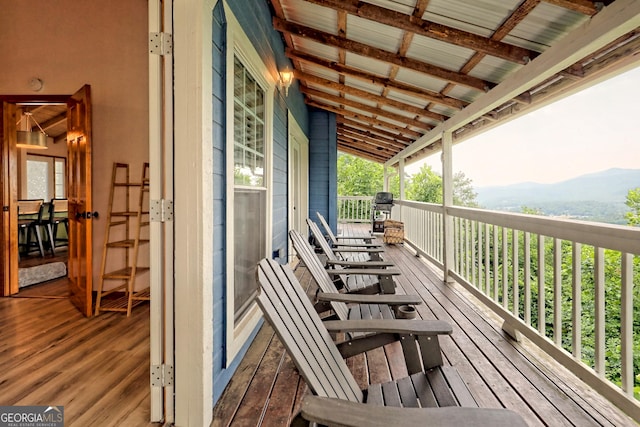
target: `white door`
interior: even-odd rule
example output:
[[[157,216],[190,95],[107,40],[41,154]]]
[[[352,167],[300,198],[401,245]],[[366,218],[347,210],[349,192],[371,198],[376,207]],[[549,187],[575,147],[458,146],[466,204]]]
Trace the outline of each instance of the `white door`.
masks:
[[[307,236],[308,232],[306,223],[306,219],[309,215],[308,208],[308,172],[309,168],[308,155],[308,140],[295,120],[293,116],[289,113],[288,127],[289,145],[289,228],[299,231],[303,236]],[[292,260],[293,248],[289,240],[289,260]]]

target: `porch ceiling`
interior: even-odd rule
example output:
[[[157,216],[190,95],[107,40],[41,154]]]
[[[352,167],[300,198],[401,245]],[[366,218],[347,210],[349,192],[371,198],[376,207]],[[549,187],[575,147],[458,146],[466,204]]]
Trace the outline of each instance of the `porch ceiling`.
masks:
[[[273,26],[284,35],[286,54],[294,63],[295,73],[308,105],[337,113],[338,150],[378,162],[395,164],[401,156],[412,162],[440,148],[440,139],[428,133],[439,133],[443,123],[454,122],[454,143],[589,85],[636,63],[636,55],[640,49],[639,24],[633,24],[607,43],[595,43],[580,35],[597,14],[621,15],[607,9],[633,2],[629,0],[612,0],[601,2],[586,0],[301,0],[270,0],[274,13]],[[540,80],[542,73],[535,60],[549,49],[572,42],[581,56]],[[499,90],[517,77],[523,81],[508,90]],[[605,25],[620,28],[620,22],[613,19],[602,19]],[[557,59],[547,69],[562,62]],[[637,18],[630,12],[629,22]]]

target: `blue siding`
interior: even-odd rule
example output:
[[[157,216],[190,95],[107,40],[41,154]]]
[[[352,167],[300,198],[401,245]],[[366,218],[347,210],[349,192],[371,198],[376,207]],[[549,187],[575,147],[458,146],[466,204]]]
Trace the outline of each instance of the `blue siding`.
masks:
[[[334,230],[337,224],[337,139],[335,113],[313,109],[310,114],[309,147],[309,210],[308,217],[317,220],[316,212],[322,213]]]
[[[225,61],[227,45],[226,34],[226,21],[222,2],[218,2],[213,12],[213,97],[213,163],[214,167],[213,182],[214,227],[213,244],[214,248],[213,261],[214,268],[213,287],[214,304],[213,311],[213,392],[214,404],[219,398],[235,371],[257,331],[253,334],[233,361],[226,360],[226,242],[225,238],[226,222],[226,141],[225,104],[234,100],[227,96],[225,88]],[[304,132],[308,134],[309,122],[309,113],[296,81],[292,86],[286,99],[279,89],[275,91],[273,120],[272,183],[273,224],[272,245],[274,251],[282,249],[281,262],[286,262],[288,219],[288,181],[288,110],[292,113]],[[294,68],[284,54],[284,44],[280,34],[272,28],[272,20],[267,2],[260,0],[228,0],[228,4],[265,64],[273,74],[287,66]],[[335,155],[333,162],[335,171]]]
[[[226,36],[226,22],[222,2],[219,2],[213,12],[213,98],[213,197],[214,209],[213,262],[214,269],[213,286],[214,305],[213,310],[213,355],[214,403],[225,388],[231,373],[225,373],[225,357],[226,281],[226,248],[226,158],[225,154],[226,138],[225,124],[226,116],[225,100],[226,96],[225,84],[226,62],[225,58]]]

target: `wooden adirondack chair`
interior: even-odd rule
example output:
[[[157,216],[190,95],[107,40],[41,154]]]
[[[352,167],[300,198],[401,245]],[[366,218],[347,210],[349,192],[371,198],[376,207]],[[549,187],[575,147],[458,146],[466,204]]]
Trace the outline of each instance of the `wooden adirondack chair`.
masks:
[[[393,263],[380,260],[370,260],[366,261],[349,259],[339,259],[334,251],[325,240],[318,242],[326,257],[325,266],[330,274],[334,277],[339,279],[339,284],[348,290],[355,289],[360,289],[367,290],[371,293],[386,293],[391,294],[395,293],[395,283],[392,276],[400,274],[399,270],[390,269],[386,267],[394,267]],[[388,273],[375,276],[367,275],[364,269],[388,269]],[[309,225],[314,236],[318,240],[317,234],[320,233],[318,226],[314,222],[307,219]],[[351,272],[357,273],[351,276]],[[372,249],[362,249],[369,251]]]
[[[384,245],[372,242],[373,236],[368,235],[356,236],[336,236],[324,217],[320,212],[316,212],[318,218],[325,231],[326,235],[333,247],[348,246],[371,247],[380,247]]]
[[[310,245],[298,231],[290,230],[289,235],[298,257],[309,271],[320,289],[315,295],[316,301],[315,305],[316,311],[321,313],[331,309],[339,320],[356,319],[385,318],[403,317],[410,306],[421,304],[423,299],[414,295],[363,295],[373,293],[378,294],[382,293],[382,287],[379,282],[375,285],[366,288],[358,287],[346,289],[346,293],[340,293],[328,272],[323,266]],[[361,284],[363,280],[349,280],[350,276],[363,274],[368,275],[389,276],[396,270],[386,269],[379,270],[367,269],[361,270],[350,270],[347,278],[343,280],[347,283]]]
[[[413,320],[359,320],[322,322],[290,268],[264,258],[258,265],[257,275],[260,288],[257,301],[265,316],[276,332],[313,394],[319,397],[305,397],[300,416],[294,420],[293,425],[302,425],[303,419],[329,426],[337,425],[341,426],[408,425],[451,425],[522,426],[526,425],[519,415],[504,409],[480,409],[454,367],[443,366],[437,335],[451,334],[451,328],[446,322]],[[359,353],[396,341],[401,341],[410,376],[385,384],[373,384],[365,391],[360,390],[344,359]],[[369,332],[369,334],[338,344],[333,343],[330,332]],[[457,408],[457,406],[476,407],[472,408]]]
[[[331,260],[335,260],[355,262],[377,261],[382,262],[380,254],[384,252],[383,247],[377,247],[373,248],[353,246],[342,246],[335,248],[331,247],[316,223],[307,217],[307,223],[317,243],[321,248],[324,254]],[[393,264],[386,263],[387,264],[382,264],[388,266]],[[342,254],[349,254],[350,256],[344,255]],[[375,267],[382,266],[383,265],[379,265]]]

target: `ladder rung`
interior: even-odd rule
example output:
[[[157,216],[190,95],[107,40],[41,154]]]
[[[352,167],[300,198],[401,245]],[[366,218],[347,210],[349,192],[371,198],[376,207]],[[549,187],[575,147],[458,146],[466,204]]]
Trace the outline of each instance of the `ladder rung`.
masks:
[[[129,248],[133,247],[135,243],[135,239],[128,239],[124,240],[106,243],[107,248],[108,247],[115,248]]]

